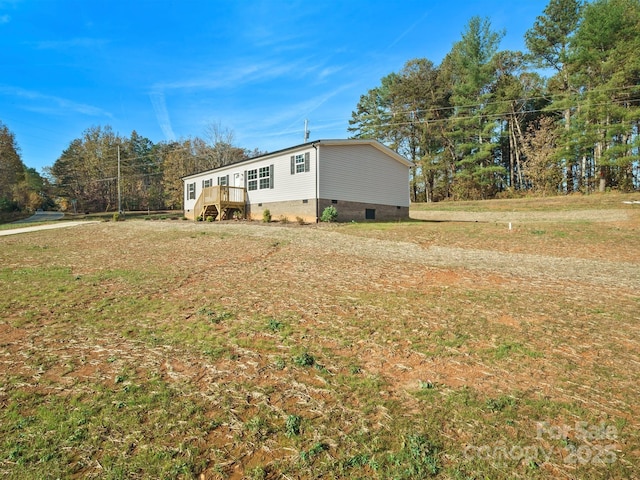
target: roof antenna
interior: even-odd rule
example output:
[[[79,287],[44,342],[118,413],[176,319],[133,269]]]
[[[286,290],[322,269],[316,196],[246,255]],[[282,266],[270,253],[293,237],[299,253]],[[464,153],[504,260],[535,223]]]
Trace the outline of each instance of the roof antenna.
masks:
[[[307,143],[309,138],[310,131],[308,129],[308,121],[309,120],[305,119],[304,130],[304,143]]]

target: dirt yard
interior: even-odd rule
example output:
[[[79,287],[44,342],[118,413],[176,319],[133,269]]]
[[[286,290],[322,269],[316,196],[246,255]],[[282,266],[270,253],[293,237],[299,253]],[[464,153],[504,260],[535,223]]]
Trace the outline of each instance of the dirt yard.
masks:
[[[622,205],[616,208],[537,211],[412,211],[414,221],[390,224],[268,225],[255,222],[194,223],[183,221],[142,221],[108,222],[0,238],[4,297],[0,305],[0,396],[2,444],[0,472],[9,478],[47,475],[77,478],[481,478],[632,478],[640,465],[640,423],[638,374],[640,365],[640,207]]]

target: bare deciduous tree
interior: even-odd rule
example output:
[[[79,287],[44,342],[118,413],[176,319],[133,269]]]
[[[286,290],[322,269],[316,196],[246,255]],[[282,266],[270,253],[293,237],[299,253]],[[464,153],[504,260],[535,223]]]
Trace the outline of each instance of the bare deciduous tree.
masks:
[[[530,184],[532,191],[539,194],[557,194],[563,178],[563,174],[556,155],[557,151],[558,130],[552,117],[543,117],[539,121],[537,126],[532,124],[527,131],[524,137],[523,150],[526,156],[523,168],[523,172],[526,179]]]

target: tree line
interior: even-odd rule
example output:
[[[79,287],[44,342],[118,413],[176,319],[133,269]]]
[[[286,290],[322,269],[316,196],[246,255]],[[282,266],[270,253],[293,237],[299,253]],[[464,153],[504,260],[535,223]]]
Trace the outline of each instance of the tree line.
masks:
[[[380,84],[361,96],[348,125],[353,138],[375,138],[414,162],[410,180],[412,201],[437,201],[445,199],[484,199],[532,193],[546,195],[614,189],[625,191],[640,190],[640,0],[551,0],[525,35],[526,52],[499,50],[504,32],[494,31],[488,18],[471,17],[461,36],[438,66],[424,57],[408,61],[401,70],[382,77]],[[43,177],[23,164],[13,133],[0,121],[0,212],[56,207],[75,212],[115,211],[119,206],[125,210],[182,209],[182,176],[214,168],[265,153],[235,146],[232,132],[215,123],[209,126],[202,137],[155,143],[134,131],[128,136],[117,135],[110,126],[92,126],[71,142]]]
[[[525,35],[526,52],[500,50],[499,45],[504,34],[493,30],[488,18],[472,17],[461,36],[438,66],[425,58],[409,60],[401,71],[391,73],[382,78],[379,85],[362,95],[349,123],[349,130],[354,138],[372,138],[381,141],[414,162],[411,178],[412,201],[436,201],[444,199],[485,199],[528,193],[543,194],[586,193],[611,189],[630,191],[640,189],[639,147],[640,105],[640,0],[595,0],[587,4],[577,0],[551,0]]]
[[[14,135],[7,126],[0,122],[0,212],[29,211],[52,208],[75,213],[89,213],[121,210],[152,210],[181,209],[183,205],[183,176],[233,163],[264,153],[256,149],[249,150],[234,146],[234,133],[218,124],[211,124],[206,128],[205,138],[195,137],[181,140],[155,143],[134,131],[128,136],[116,134],[110,126],[94,126],[85,130],[79,138],[73,140],[51,167],[46,167],[44,177],[24,165]]]
[[[33,210],[53,206],[50,193],[50,187],[46,179],[42,177],[35,169],[29,168],[23,163],[20,153],[20,149],[16,141],[15,136],[4,123],[0,120],[0,218],[12,219],[12,214],[25,210]]]
[[[80,138],[73,140],[48,171],[62,210],[80,212],[93,212],[123,210],[147,210],[181,209],[183,204],[183,190],[181,178],[192,173],[215,168],[247,158],[260,152],[251,152],[233,145],[233,134],[217,125],[213,125],[208,128],[211,138],[211,142],[198,137],[175,141],[154,143],[149,139],[138,134],[135,130],[128,137],[115,134],[110,126],[97,126],[87,129]]]

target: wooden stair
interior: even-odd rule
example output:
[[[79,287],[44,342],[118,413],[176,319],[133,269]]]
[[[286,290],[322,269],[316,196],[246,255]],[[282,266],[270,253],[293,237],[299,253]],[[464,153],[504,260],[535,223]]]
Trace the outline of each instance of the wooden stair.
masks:
[[[216,205],[205,205],[201,212],[199,216],[201,217],[203,221],[207,219],[208,217],[212,217],[214,221],[217,219],[219,213]]]
[[[238,211],[241,217],[245,219],[246,211],[246,190],[240,187],[218,186],[204,188],[195,205],[194,212],[196,215],[195,219],[207,220],[207,216],[219,221],[229,219],[234,211]]]

